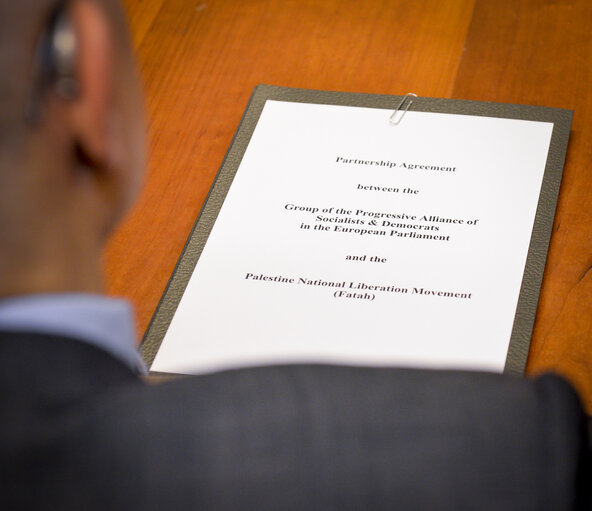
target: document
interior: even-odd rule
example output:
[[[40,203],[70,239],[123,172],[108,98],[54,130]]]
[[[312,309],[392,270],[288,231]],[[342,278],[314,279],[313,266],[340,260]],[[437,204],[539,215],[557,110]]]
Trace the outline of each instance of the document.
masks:
[[[216,184],[208,201],[220,202],[211,227],[193,234],[203,239],[195,264],[162,334],[150,369],[155,372],[189,374],[265,364],[318,363],[488,370],[504,371],[517,314],[554,128],[554,122],[495,116],[409,110],[395,127],[389,121],[393,108],[265,99],[223,197],[216,197]],[[539,263],[539,285],[543,270]]]

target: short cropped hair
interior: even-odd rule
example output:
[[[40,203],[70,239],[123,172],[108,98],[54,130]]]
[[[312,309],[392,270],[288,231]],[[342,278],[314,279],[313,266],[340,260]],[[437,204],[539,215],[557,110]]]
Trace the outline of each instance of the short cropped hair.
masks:
[[[6,144],[17,142],[25,127],[25,108],[31,85],[33,59],[36,45],[55,0],[21,0],[17,1],[0,1],[0,149],[5,149]]]

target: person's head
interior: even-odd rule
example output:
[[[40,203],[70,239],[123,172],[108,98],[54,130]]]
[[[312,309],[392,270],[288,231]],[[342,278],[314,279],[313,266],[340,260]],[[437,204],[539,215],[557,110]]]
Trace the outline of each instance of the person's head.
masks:
[[[144,165],[144,129],[141,98],[124,15],[117,0],[19,0],[0,4],[0,165],[0,296],[17,293],[78,290],[95,291],[100,287],[99,259],[102,246],[108,234],[127,209],[138,189]]]

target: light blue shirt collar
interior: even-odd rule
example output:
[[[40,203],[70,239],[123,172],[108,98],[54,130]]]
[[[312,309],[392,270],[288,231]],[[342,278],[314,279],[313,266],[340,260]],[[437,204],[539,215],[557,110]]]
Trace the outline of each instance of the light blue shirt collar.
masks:
[[[111,354],[129,367],[136,373],[146,374],[146,366],[135,347],[136,337],[131,306],[125,300],[110,298],[99,295],[76,293],[66,293],[64,294],[45,294],[16,297],[0,300],[0,330],[6,330],[48,334],[74,338],[99,348]]]

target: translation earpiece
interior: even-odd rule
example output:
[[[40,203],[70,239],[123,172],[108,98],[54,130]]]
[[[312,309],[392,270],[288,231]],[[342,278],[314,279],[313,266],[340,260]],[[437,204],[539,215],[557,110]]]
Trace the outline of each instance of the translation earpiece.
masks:
[[[65,100],[71,100],[77,98],[79,87],[76,77],[76,61],[77,41],[74,28],[69,18],[65,2],[61,2],[51,14],[45,29],[38,43],[33,62],[33,76],[31,88],[25,109],[25,119],[32,124],[38,122],[41,117],[44,94],[51,89],[60,97]]]
[[[76,63],[75,65],[76,56],[77,42],[74,28],[67,14],[66,9],[62,9],[57,14],[51,39],[51,57],[54,85],[56,93],[64,99],[68,100],[76,98],[78,93],[78,83],[75,75]]]

